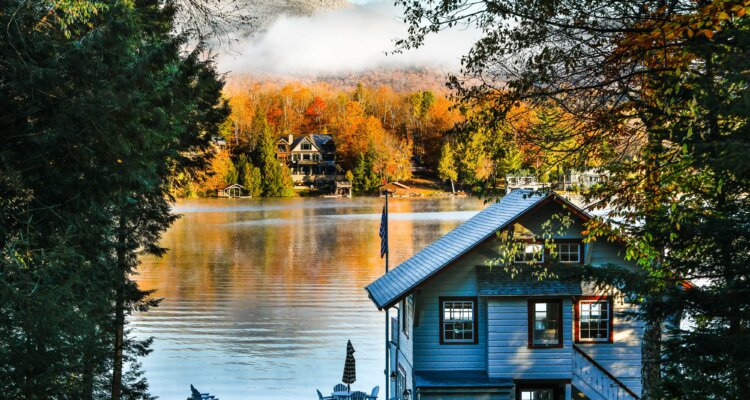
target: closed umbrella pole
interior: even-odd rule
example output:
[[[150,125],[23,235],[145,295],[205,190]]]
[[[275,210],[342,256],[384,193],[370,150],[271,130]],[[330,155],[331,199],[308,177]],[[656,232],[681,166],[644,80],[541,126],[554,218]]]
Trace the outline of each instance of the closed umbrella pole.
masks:
[[[356,381],[356,374],[354,353],[355,351],[350,339],[347,344],[347,351],[342,382],[347,384],[347,391],[350,391],[350,385]]]

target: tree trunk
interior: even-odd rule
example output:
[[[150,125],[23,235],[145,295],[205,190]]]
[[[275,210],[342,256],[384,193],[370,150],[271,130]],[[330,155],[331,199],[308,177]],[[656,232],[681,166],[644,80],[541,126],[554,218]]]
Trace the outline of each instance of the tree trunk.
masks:
[[[121,395],[122,381],[123,355],[125,313],[125,274],[127,261],[126,260],[126,220],[122,212],[120,218],[117,254],[117,270],[119,281],[116,293],[115,308],[115,332],[112,380],[111,400],[119,400]]]
[[[82,392],[83,398],[88,399],[94,399],[94,362],[92,353],[90,348],[85,348],[83,356],[83,377]],[[95,341],[95,337],[90,340],[93,344]]]
[[[122,380],[123,352],[124,326],[124,296],[123,289],[121,288],[117,290],[115,325],[115,332],[114,355],[113,362],[112,385],[112,391],[111,400],[119,400],[121,392]]]
[[[642,346],[642,393],[641,398],[644,400],[654,400],[658,398],[658,392],[661,381],[661,340],[662,332],[661,321],[647,321],[645,327]]]
[[[452,194],[455,194],[455,188],[453,179],[450,179],[452,190]]]

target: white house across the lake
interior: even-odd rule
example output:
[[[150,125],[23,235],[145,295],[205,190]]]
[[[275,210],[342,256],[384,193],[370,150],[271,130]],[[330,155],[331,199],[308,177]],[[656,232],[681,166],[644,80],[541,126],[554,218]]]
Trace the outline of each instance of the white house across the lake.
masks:
[[[391,399],[487,399],[498,400],[637,399],[641,391],[641,345],[644,324],[625,315],[634,307],[610,292],[598,292],[581,282],[548,277],[541,280],[528,272],[540,269],[529,264],[536,262],[560,268],[576,264],[601,265],[617,264],[627,268],[637,268],[625,260],[622,244],[602,241],[584,243],[582,232],[589,215],[555,193],[540,194],[527,190],[515,190],[365,287],[378,309],[389,309],[397,316],[392,319],[389,346]],[[488,261],[500,257],[500,243],[505,234],[523,243],[524,249],[513,257],[519,272],[512,276],[502,267],[488,268]],[[569,215],[574,222],[554,233],[555,261],[539,240],[545,223],[555,214]]]

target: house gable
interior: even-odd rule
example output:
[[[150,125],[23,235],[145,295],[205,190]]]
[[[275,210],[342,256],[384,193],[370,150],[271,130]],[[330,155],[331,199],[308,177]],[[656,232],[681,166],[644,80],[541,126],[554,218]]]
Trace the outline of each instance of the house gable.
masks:
[[[291,151],[294,152],[320,152],[320,150],[313,140],[306,136],[303,136],[293,144]],[[311,149],[302,150],[303,144],[309,144]]]
[[[389,308],[418,287],[479,246],[495,238],[498,231],[505,228],[518,221],[522,221],[522,217],[526,215],[534,216],[533,211],[551,204],[578,217],[578,224],[589,218],[587,214],[555,193],[541,194],[528,190],[516,190],[507,195],[458,227],[422,250],[366,287],[371,299],[379,309]],[[533,220],[529,218],[525,225],[534,226]],[[576,226],[571,226],[571,231]]]

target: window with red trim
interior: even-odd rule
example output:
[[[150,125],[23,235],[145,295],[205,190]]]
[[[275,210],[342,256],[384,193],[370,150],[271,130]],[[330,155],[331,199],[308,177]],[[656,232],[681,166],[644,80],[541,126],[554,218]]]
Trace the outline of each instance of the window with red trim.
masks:
[[[613,340],[613,317],[612,302],[607,297],[582,297],[577,302],[575,309],[575,335],[576,342],[583,343],[611,343]]]

